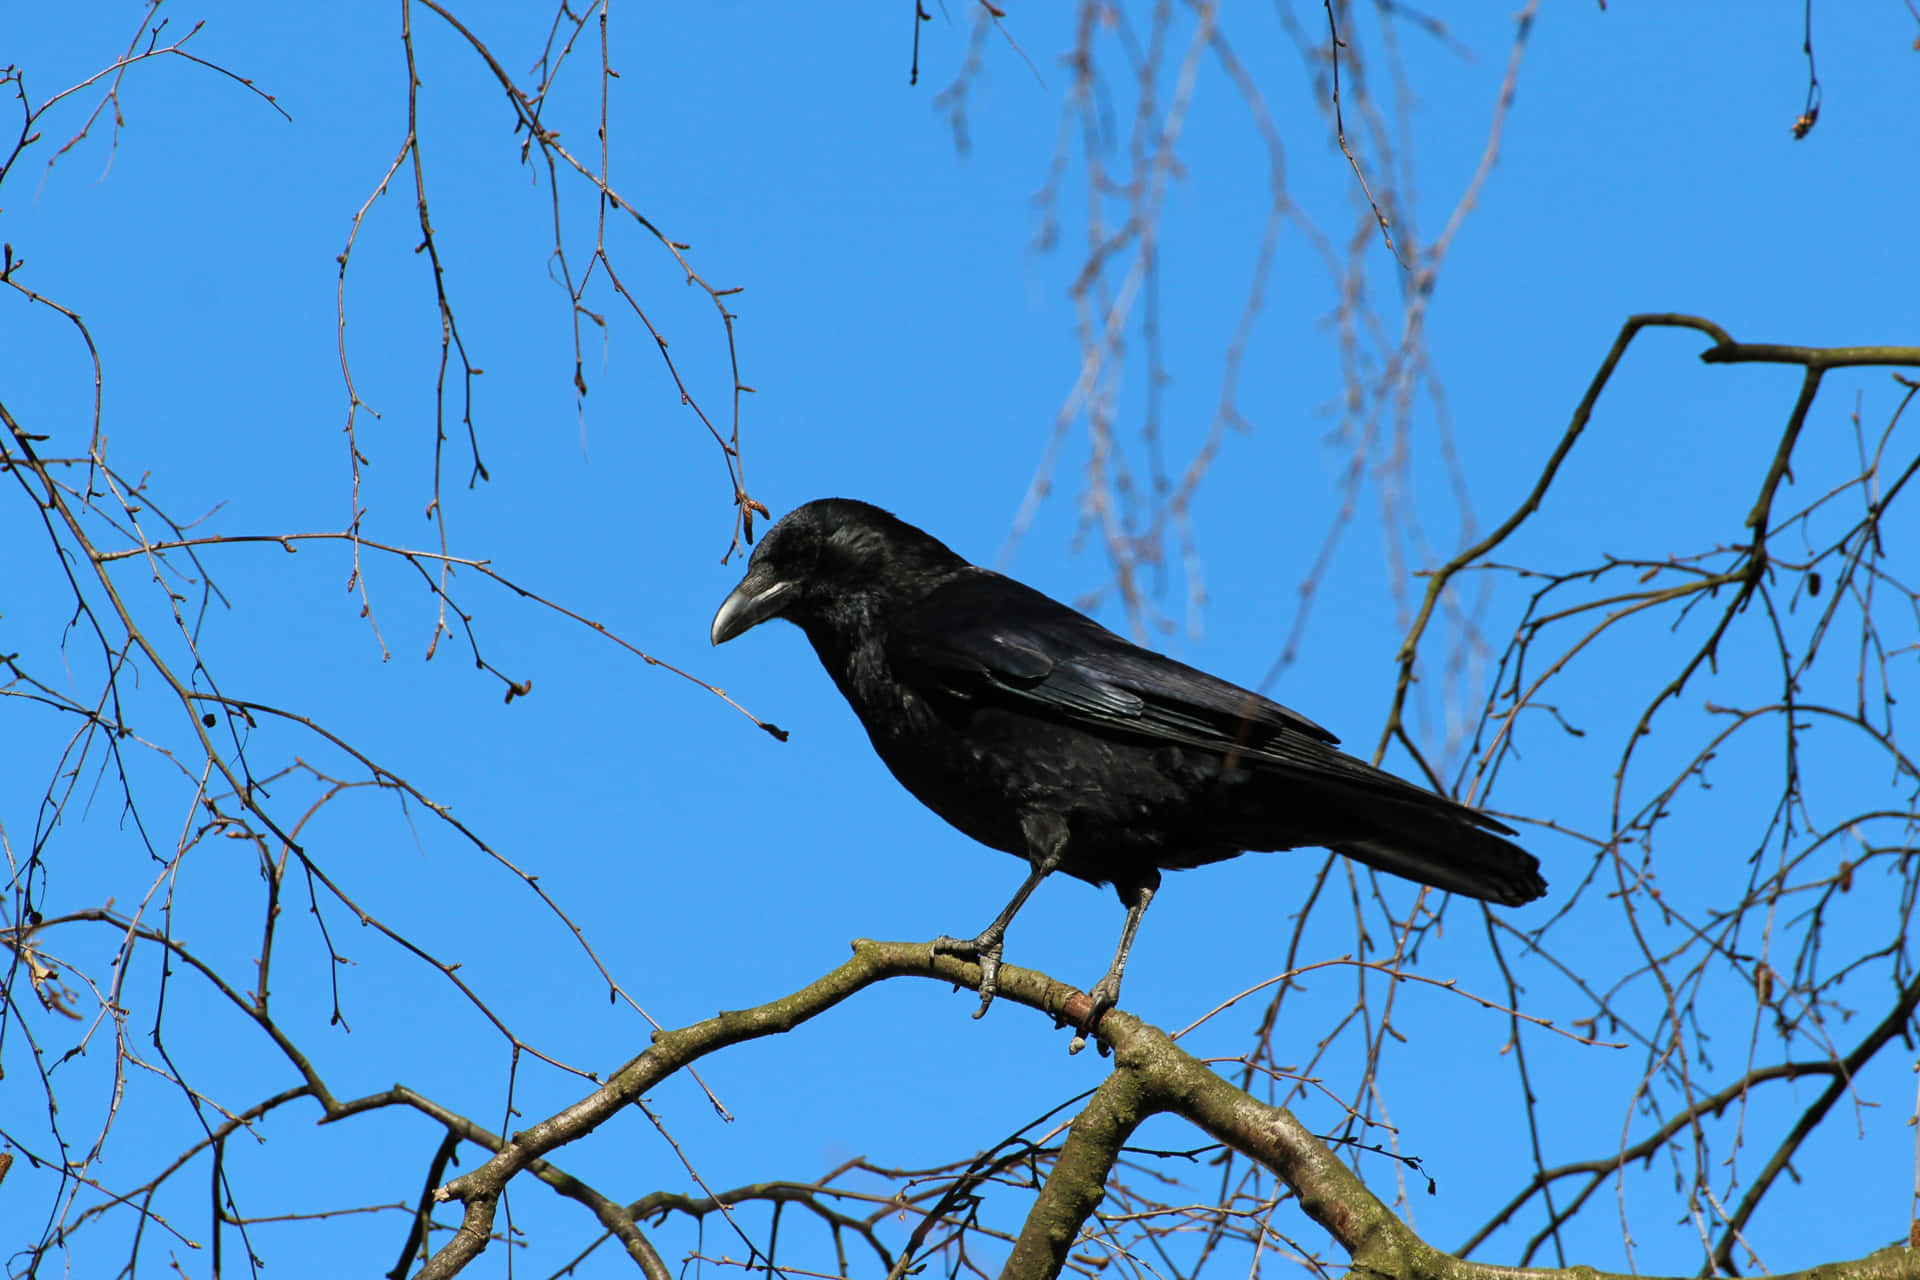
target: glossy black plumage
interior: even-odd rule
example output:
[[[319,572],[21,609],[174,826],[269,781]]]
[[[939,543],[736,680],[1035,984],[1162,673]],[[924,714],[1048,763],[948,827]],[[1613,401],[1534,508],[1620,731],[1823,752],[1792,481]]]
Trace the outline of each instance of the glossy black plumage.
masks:
[[[1005,927],[1033,887],[1052,870],[1115,886],[1130,913],[1115,964],[1094,990],[1096,1016],[1117,997],[1127,947],[1164,869],[1194,867],[1250,851],[1321,845],[1434,887],[1513,906],[1546,892],[1536,859],[1501,836],[1512,831],[1493,819],[1339,752],[1329,731],[1275,702],[1130,643],[1076,611],[1010,578],[970,564],[925,533],[864,502],[828,499],[805,504],[777,522],[754,552],[746,575],[713,619],[716,645],[773,616],[798,624],[896,778],[933,811],[981,843],[1027,858],[1032,872],[1010,906],[977,939],[942,939],[948,950],[981,957],[988,1001]]]

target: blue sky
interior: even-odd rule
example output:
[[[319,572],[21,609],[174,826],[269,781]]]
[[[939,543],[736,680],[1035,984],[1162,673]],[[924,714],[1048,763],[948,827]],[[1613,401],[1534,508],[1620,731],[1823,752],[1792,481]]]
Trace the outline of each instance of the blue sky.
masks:
[[[564,291],[551,278],[552,204],[478,63],[431,13],[415,10],[422,84],[419,130],[446,281],[474,364],[475,425],[491,480],[470,488],[456,392],[442,501],[454,553],[721,687],[793,736],[784,746],[695,686],[467,572],[455,579],[484,656],[532,695],[505,703],[461,631],[423,662],[436,612],[404,566],[371,559],[370,624],[339,543],[221,547],[205,561],[229,603],[209,616],[201,652],[231,694],[304,711],[451,809],[579,923],[630,993],[668,1026],[809,982],[844,956],[846,939],[969,933],[991,918],[1022,870],[945,827],[887,777],[797,632],[766,627],[717,652],[707,622],[741,565],[727,551],[732,503],[712,438],[680,402],[649,335],[603,286],[588,301],[609,320],[588,326],[581,400]],[[935,103],[966,55],[972,13],[952,3],[921,28],[922,81],[909,86],[907,8],[885,14],[760,5],[613,7],[612,180],[718,287],[733,287],[747,489],[777,514],[815,496],[862,496],[990,562],[1009,536],[1080,366],[1069,287],[1078,269],[1084,176],[1070,168],[1061,243],[1034,248],[1073,34],[1061,14],[1012,8],[977,74],[964,150]],[[1900,4],[1818,9],[1823,106],[1802,142],[1799,6],[1551,7],[1533,25],[1503,150],[1439,275],[1427,319],[1430,354],[1480,529],[1524,495],[1623,319],[1659,310],[1710,316],[1740,339],[1828,346],[1914,340],[1914,21]],[[179,58],[129,71],[117,138],[104,120],[47,169],[98,93],[77,95],[0,189],[0,225],[25,282],[85,317],[103,364],[108,458],[197,533],[338,530],[351,510],[336,255],[405,133],[404,72],[394,10],[201,4],[171,14],[165,42],[206,19],[188,48],[254,81],[291,121],[232,81]],[[802,1030],[718,1057],[702,1069],[736,1120],[677,1081],[653,1101],[708,1185],[818,1175],[851,1154],[898,1166],[962,1157],[1101,1078],[1039,1017],[1009,1005],[974,1023],[971,998],[923,983],[888,983]],[[1178,558],[1151,582],[1173,628],[1153,642],[1223,676],[1254,684],[1275,666],[1316,550],[1342,503],[1333,286],[1305,232],[1282,231],[1228,436],[1191,510],[1205,608],[1191,612]],[[1643,335],[1542,516],[1500,558],[1569,570],[1604,555],[1658,557],[1734,540],[1797,386],[1797,370],[1704,367],[1699,337]],[[307,848],[368,910],[458,963],[521,1036],[566,1061],[603,1071],[639,1051],[646,1025],[606,994],[571,935],[510,874],[418,812],[363,790],[333,803],[304,832]],[[352,963],[331,967],[303,903],[288,905],[274,993],[343,1096],[405,1082],[495,1124],[505,1106],[508,1054],[444,980],[331,905],[334,942]],[[1266,155],[1239,99],[1208,62],[1179,148],[1159,271],[1168,454],[1183,460],[1206,438],[1267,210]],[[347,352],[361,398],[359,498],[368,537],[427,549],[439,342],[407,173],[371,209],[346,275]],[[1441,1194],[1413,1197],[1418,1225],[1451,1248],[1527,1175],[1505,1021],[1445,994],[1403,991],[1380,1084],[1401,1148],[1422,1157]],[[1175,1028],[1281,965],[1317,855],[1261,856],[1171,878],[1143,928],[1125,1006]],[[1391,692],[1409,584],[1389,568],[1377,470],[1361,490],[1296,659],[1266,689],[1370,751]],[[1911,1083],[1897,1062],[1861,1079],[1870,1104],[1825,1132],[1758,1238],[1775,1270],[1866,1252],[1904,1234],[1914,1172]],[[260,1215],[413,1200],[438,1135],[412,1115],[316,1129],[292,1107],[229,1154]],[[1401,30],[1417,231],[1436,234],[1478,163],[1512,35],[1505,8],[1461,19],[1452,44]],[[1356,225],[1352,174],[1316,115],[1313,84],[1267,10],[1220,15],[1288,146],[1288,193],[1343,248]],[[60,642],[73,607],[24,500],[0,515],[0,648],[80,698],[96,696],[98,655]],[[96,755],[50,845],[40,909],[136,903],[157,882]],[[93,385],[70,325],[9,293],[0,366],[12,415],[76,455],[90,428]],[[724,424],[728,363],[712,306],[658,246],[623,223],[610,234],[623,277],[702,404]],[[161,882],[174,929],[243,980],[258,950],[261,887],[251,849],[208,840]],[[1085,423],[1077,419],[1008,571],[1125,629],[1098,543],[1076,538]],[[1535,1069],[1565,1083],[1546,1112],[1548,1163],[1606,1153],[1637,1122],[1623,1085],[1640,1058],[1531,1038]],[[202,993],[174,986],[166,1035],[198,1089],[243,1106],[292,1082],[257,1033]],[[1616,742],[1536,737],[1492,802],[1503,811],[1587,827],[1604,818]],[[1089,983],[1101,971],[1121,912],[1107,891],[1050,882],[1020,916],[1008,960]],[[11,20],[6,60],[36,103],[112,60],[140,12],[84,22],[24,11]],[[278,1277],[390,1267],[405,1227],[397,1213],[258,1227],[253,1242]],[[141,819],[164,850],[195,820],[183,719],[150,681],[128,696],[147,741]],[[97,1174],[140,1183],[196,1130],[177,1092],[136,1071]],[[1744,785],[1722,786],[1669,849],[1671,886],[1704,896],[1751,848]],[[37,708],[4,708],[18,766],[0,791],[12,855],[32,847],[39,799],[73,726]],[[564,1164],[628,1199],[688,1176],[638,1116],[565,1155]],[[1886,376],[1836,374],[1809,423],[1830,442],[1796,473],[1798,501],[1845,475],[1849,415],[1891,412]],[[1664,1168],[1620,1193],[1642,1271],[1698,1265]],[[1657,627],[1593,656],[1569,710],[1602,721],[1672,657]],[[1412,408],[1409,490],[1442,554],[1458,546],[1432,399]],[[62,1121],[85,1143],[104,1120],[112,1057],[102,1032],[62,1071]],[[49,1140],[33,1058],[9,1032],[0,1127],[43,1153]],[[514,5],[462,8],[461,15],[517,74],[533,62],[549,18]],[[514,1195],[547,1275],[596,1233],[537,1187]],[[547,111],[567,145],[597,152],[590,36]],[[1457,903],[1421,971],[1489,982],[1477,915]],[[53,1180],[17,1164],[0,1198],[0,1240],[36,1238],[50,1216]],[[249,757],[350,771],[309,734],[264,724]],[[1324,978],[1283,1033],[1301,1058],[1353,989]],[[1578,1261],[1625,1266],[1618,1214],[1599,1211],[1570,1236]],[[564,1106],[576,1080],[523,1066],[515,1104],[525,1117]],[[126,1232],[96,1223],[73,1244],[74,1275],[119,1266]],[[1257,1002],[1219,1017],[1189,1043],[1210,1056],[1246,1049]],[[163,1202],[185,1236],[209,1241],[203,1173]],[[62,935],[61,963],[103,977],[115,937]],[[157,961],[130,970],[131,1040],[145,1046]],[[209,1252],[146,1239],[144,1264],[207,1274]],[[563,185],[572,264],[593,243],[591,204]],[[1570,887],[1586,855],[1549,832],[1528,841]],[[1397,325],[1399,287],[1370,239],[1370,299]],[[1144,367],[1137,342],[1119,397],[1122,433],[1138,429]],[[1484,606],[1489,634],[1504,636],[1525,598],[1503,579]],[[1803,1102],[1756,1105],[1751,1163]],[[1422,745],[1445,755],[1448,705],[1433,671]],[[132,566],[118,579],[165,631],[165,598]],[[1352,924],[1315,920],[1321,959],[1352,947]],[[1575,1005],[1539,972],[1528,990],[1543,1017]],[[35,1024],[44,1050],[63,1054],[86,1023]],[[1770,756],[1730,747],[1723,767],[1766,777]],[[657,1237],[676,1264],[697,1238],[675,1226]],[[316,791],[296,778],[280,802],[296,817]],[[1738,1044],[1753,1012],[1712,1010]],[[329,1026],[329,967],[351,1030]],[[1725,655],[1729,681],[1765,664]]]

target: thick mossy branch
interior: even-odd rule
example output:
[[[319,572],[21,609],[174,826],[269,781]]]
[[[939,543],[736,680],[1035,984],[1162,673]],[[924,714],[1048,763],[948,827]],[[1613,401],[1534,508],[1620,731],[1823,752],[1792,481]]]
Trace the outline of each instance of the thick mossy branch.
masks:
[[[1115,1072],[1074,1123],[1072,1140],[1099,1148],[1080,1152],[1070,1166],[1065,1149],[1033,1213],[1048,1215],[1038,1230],[1051,1240],[1061,1229],[1054,1207],[1068,1203],[1087,1204],[1083,1223],[1099,1205],[1098,1184],[1056,1189],[1055,1184],[1096,1170],[1100,1185],[1133,1128],[1151,1112],[1179,1113],[1220,1142],[1264,1164],[1294,1192],[1304,1210],[1350,1254],[1352,1274],[1407,1280],[1646,1280],[1589,1268],[1516,1268],[1458,1258],[1429,1245],[1362,1184],[1358,1176],[1288,1110],[1257,1101],[1180,1048],[1165,1033],[1121,1012],[1104,1019],[1100,1034],[1114,1050]],[[1773,1280],[1920,1280],[1920,1251],[1895,1246],[1855,1260],[1828,1263]],[[1059,1271],[1069,1240],[1049,1266],[1036,1265],[1036,1254],[1016,1252],[1001,1275],[1009,1280],[1051,1280]],[[1020,1243],[1036,1231],[1031,1219]]]
[[[1350,1254],[1354,1274],[1409,1280],[1629,1280],[1586,1267],[1521,1269],[1461,1259],[1429,1246],[1286,1108],[1261,1103],[1182,1050],[1166,1033],[1116,1009],[1102,1019],[1099,1036],[1113,1054],[1114,1070],[1075,1120],[1001,1275],[1012,1280],[1052,1280],[1105,1198],[1107,1180],[1137,1125],[1155,1113],[1179,1114],[1220,1142],[1264,1164],[1294,1193],[1304,1211]],[[656,1032],[652,1046],[575,1104],[517,1134],[484,1164],[438,1189],[436,1199],[465,1202],[462,1227],[419,1273],[421,1280],[453,1276],[486,1246],[499,1198],[510,1181],[552,1150],[589,1133],[672,1075],[710,1054],[741,1042],[791,1030],[878,981],[907,975],[978,988],[979,966],[932,952],[929,944],[859,940],[850,960],[799,991],[755,1008],[726,1012],[679,1030]],[[999,997],[1063,1021],[1078,1021],[1088,1014],[1088,996],[1035,970],[1002,965],[998,975]],[[1896,1246],[1856,1260],[1829,1263],[1774,1280],[1920,1280],[1920,1252]]]
[[[1126,1142],[1142,1120],[1158,1108],[1152,1095],[1153,1074],[1117,1068],[1094,1094],[1072,1125],[1038,1199],[1028,1214],[1004,1273],[1009,1276],[1057,1276],[1084,1226],[1105,1198],[1106,1183]]]

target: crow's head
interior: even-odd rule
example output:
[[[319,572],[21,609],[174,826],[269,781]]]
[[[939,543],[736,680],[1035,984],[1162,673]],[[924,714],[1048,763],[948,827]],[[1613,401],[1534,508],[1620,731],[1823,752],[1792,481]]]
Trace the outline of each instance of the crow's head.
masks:
[[[933,537],[870,504],[849,499],[819,499],[795,509],[770,528],[751,557],[746,575],[721,605],[711,624],[711,643],[718,645],[771,618],[783,617],[803,627],[832,616],[867,615],[881,605],[909,603],[966,566],[966,562]]]

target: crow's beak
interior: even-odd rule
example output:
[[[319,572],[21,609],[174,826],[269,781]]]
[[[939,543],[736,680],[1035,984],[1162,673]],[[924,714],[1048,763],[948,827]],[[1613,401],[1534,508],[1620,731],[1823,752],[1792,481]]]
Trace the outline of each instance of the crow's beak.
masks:
[[[775,580],[750,572],[723,602],[713,619],[710,632],[711,644],[718,645],[779,614],[790,599],[793,587],[791,582]]]

